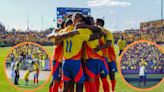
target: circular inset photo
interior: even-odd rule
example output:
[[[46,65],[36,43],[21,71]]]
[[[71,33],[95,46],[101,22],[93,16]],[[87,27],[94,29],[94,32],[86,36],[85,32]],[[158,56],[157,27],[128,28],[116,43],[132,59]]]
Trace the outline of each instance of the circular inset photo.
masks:
[[[122,76],[125,81],[129,85],[134,88],[143,90],[150,89],[151,89],[157,86],[162,82],[164,75],[164,54],[160,47],[161,46],[159,46],[152,42],[146,41],[138,41],[133,43],[128,46],[127,47],[123,52],[121,56],[120,61],[121,72]]]
[[[28,90],[33,90],[41,87],[45,85],[50,78],[51,68],[49,67],[51,67],[49,55],[47,53],[40,45],[34,43],[28,42],[26,43],[19,44],[13,47],[6,58],[5,67],[6,76],[9,81],[15,87],[19,89]]]

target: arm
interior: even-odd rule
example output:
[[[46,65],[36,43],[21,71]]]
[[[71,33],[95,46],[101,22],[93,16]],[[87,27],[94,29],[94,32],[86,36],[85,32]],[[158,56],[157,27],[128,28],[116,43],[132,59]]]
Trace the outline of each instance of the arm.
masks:
[[[92,50],[95,52],[97,52],[101,50],[101,49],[105,49],[111,46],[112,45],[112,41],[110,40],[109,40],[105,43],[107,44],[96,46],[98,47]]]
[[[72,31],[74,32],[69,32],[58,34],[52,34],[48,36],[48,39],[50,39],[56,44],[54,45],[60,44],[63,40],[64,39],[65,39],[69,37],[71,37],[77,34],[79,34],[79,32],[77,31]]]
[[[100,36],[99,33],[94,33],[96,34],[92,34],[90,37],[89,41],[95,40],[101,38],[101,34]]]
[[[69,37],[75,36],[76,35],[80,33],[77,31],[71,31],[73,32],[69,32],[58,34],[56,37],[56,39],[59,39],[57,40],[61,39],[65,39]]]
[[[103,33],[101,29],[101,28],[98,27],[93,25],[80,24],[78,26],[77,24],[77,29],[80,28],[86,28],[90,29],[93,33],[98,33],[102,34]]]

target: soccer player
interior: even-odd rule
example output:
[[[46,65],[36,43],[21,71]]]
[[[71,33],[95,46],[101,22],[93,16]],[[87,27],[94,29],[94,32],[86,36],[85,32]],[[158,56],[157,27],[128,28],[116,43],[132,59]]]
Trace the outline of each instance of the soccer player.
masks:
[[[14,82],[15,74],[14,65],[15,67],[15,57],[13,51],[10,56],[11,60],[11,77],[13,82]]]
[[[99,91],[99,86],[98,88],[99,84],[96,81],[96,79],[99,79],[100,72],[103,70],[104,73],[107,74],[108,74],[108,66],[103,55],[102,51],[94,52],[93,53],[93,49],[97,47],[99,44],[99,40],[97,39],[94,40],[85,42],[84,47],[85,45],[85,48],[86,52],[85,50],[86,55],[85,58],[86,56],[85,64],[86,68],[85,66],[85,71],[87,76],[87,80],[86,85],[90,86],[89,87],[89,91],[87,92],[95,92]],[[86,24],[90,26],[93,26],[94,24],[94,20],[91,16],[87,16],[86,19]],[[92,34],[93,36],[93,34],[97,35],[103,33],[101,32],[102,33],[97,32],[97,33],[89,31],[90,33],[87,34]]]
[[[53,68],[52,72],[53,76],[53,79],[50,85],[50,89],[49,92],[58,92],[58,89],[60,85],[61,81],[62,73],[62,69],[63,55],[63,43],[61,43],[59,44],[54,47],[53,60]],[[56,33],[62,33],[64,28],[72,25],[72,21],[70,20],[68,20],[62,24],[62,28],[60,30],[56,30]]]
[[[25,85],[28,85],[29,80],[29,76],[32,71],[31,70],[27,70],[24,75]]]
[[[34,61],[32,62],[34,73],[35,71],[34,76],[34,78],[33,83],[38,85],[39,81],[38,79],[39,77],[39,65],[35,62]]]
[[[15,85],[19,85],[19,83],[18,83],[20,75],[19,70],[20,59],[19,57],[14,66],[15,74],[15,78],[14,83]]]
[[[117,44],[119,48],[119,55],[121,55],[122,51],[123,51],[127,44],[127,43],[123,36],[121,36],[117,43]]]
[[[141,86],[141,82],[143,81],[144,82],[144,86],[146,86],[146,72],[145,61],[142,59],[141,59],[139,73],[139,86]]]
[[[96,46],[98,47],[93,50],[97,51],[102,50],[108,62],[109,74],[112,86],[112,91],[114,92],[116,83],[115,76],[115,72],[117,72],[116,57],[116,55],[114,49],[114,38],[111,32],[107,30],[104,28],[103,28],[105,23],[103,19],[97,19],[96,21],[96,25],[100,27],[105,33],[104,40],[102,37],[100,40],[100,46]],[[108,92],[109,89],[108,86],[109,85],[107,81],[106,76],[102,73],[99,75],[101,76],[103,85],[104,91],[106,90]]]

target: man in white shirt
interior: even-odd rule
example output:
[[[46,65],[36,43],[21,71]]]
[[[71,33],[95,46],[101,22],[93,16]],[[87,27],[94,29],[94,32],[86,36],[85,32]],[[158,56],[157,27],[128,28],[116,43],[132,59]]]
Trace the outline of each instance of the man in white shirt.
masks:
[[[146,86],[146,73],[145,75],[146,69],[145,65],[142,61],[140,64],[139,77],[139,86],[141,86],[141,82],[143,81],[144,82],[144,86]]]

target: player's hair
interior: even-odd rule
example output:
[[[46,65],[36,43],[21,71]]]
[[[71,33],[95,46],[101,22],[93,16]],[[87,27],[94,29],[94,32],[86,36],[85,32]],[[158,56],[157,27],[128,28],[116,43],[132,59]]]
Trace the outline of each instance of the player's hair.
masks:
[[[96,21],[100,23],[101,23],[102,28],[105,24],[104,20],[100,18],[96,19]]]
[[[67,20],[65,24],[66,24],[66,27],[72,24],[74,22],[70,19],[68,20]]]
[[[81,17],[81,18],[85,17],[81,14],[79,13],[74,13],[72,16],[72,21],[76,19]]]
[[[65,24],[65,21],[63,21],[61,25],[61,29],[64,29],[65,25],[64,27]]]
[[[92,19],[94,18],[90,16],[86,16],[85,19],[85,24],[90,25],[92,25],[92,21],[95,21]]]

